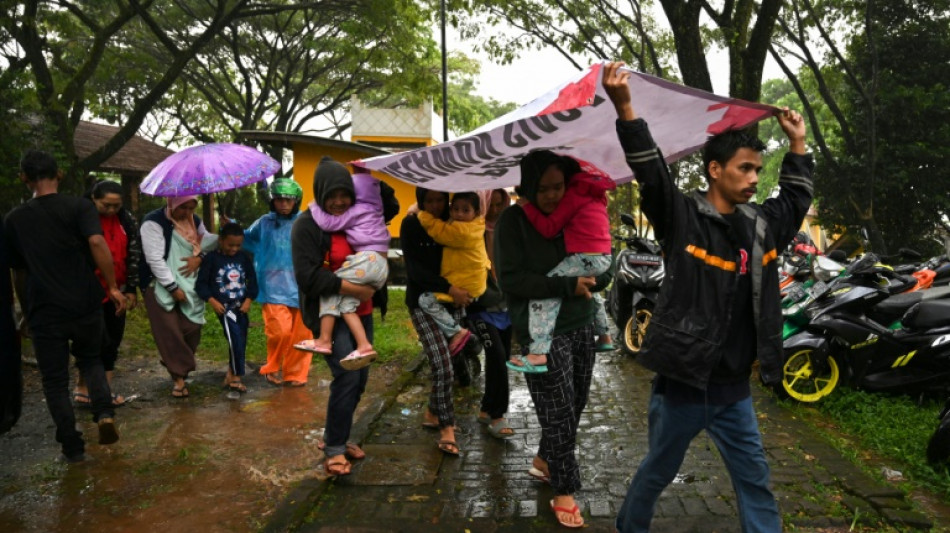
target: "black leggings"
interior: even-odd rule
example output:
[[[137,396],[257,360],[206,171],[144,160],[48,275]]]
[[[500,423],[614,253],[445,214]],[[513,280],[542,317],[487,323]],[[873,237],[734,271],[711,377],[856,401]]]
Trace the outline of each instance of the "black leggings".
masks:
[[[104,370],[108,372],[114,370],[118,354],[119,347],[124,336],[124,332],[126,323],[126,313],[116,316],[114,303],[110,300],[102,304],[105,331],[102,343],[101,356]]]
[[[508,371],[506,364],[510,356],[512,333],[511,327],[504,330],[500,330],[492,324],[479,319],[470,320],[474,332],[478,334],[483,346],[485,355],[484,388],[484,394],[481,403],[480,410],[488,414],[491,419],[503,418],[508,409],[509,403],[509,394]]]

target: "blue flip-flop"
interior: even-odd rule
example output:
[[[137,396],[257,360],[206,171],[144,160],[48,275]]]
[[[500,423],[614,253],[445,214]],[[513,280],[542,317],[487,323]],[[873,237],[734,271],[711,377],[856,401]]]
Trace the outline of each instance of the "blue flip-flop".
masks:
[[[525,373],[544,373],[548,370],[546,365],[534,365],[529,362],[522,356],[518,354],[517,358],[522,363],[521,365],[513,364],[510,360],[506,362],[506,366],[513,371]]]

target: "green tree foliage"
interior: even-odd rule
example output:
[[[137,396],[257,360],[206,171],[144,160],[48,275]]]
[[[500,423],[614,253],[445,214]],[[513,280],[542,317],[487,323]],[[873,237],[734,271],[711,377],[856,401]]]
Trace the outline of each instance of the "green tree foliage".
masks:
[[[107,2],[97,0],[17,1],[4,0],[0,16],[0,35],[7,63],[30,73],[30,85],[35,92],[40,119],[49,125],[62,152],[64,167],[72,177],[82,176],[109,158],[135,134],[155,107],[175,85],[192,62],[227,29],[238,21],[304,8],[318,9],[328,13],[366,13],[385,2],[370,0],[259,0],[118,0]],[[98,150],[79,160],[73,145],[73,132],[87,111],[93,111],[99,116],[114,119],[120,126],[119,132]]]
[[[932,253],[938,249],[935,231],[940,220],[946,220],[950,207],[950,94],[947,84],[950,77],[950,1],[905,0],[898,2],[819,2],[811,0],[790,1],[788,15],[783,22],[783,34],[787,41],[785,50],[794,52],[804,65],[798,74],[784,66],[809,116],[821,159],[815,183],[823,224],[850,230],[865,228],[870,236],[869,248],[884,255],[908,246]],[[810,103],[818,97],[834,120],[833,128],[823,127]],[[805,71],[816,80],[813,93],[801,81]]]
[[[658,4],[650,0],[511,0],[455,0],[450,2],[464,36],[478,39],[481,48],[500,61],[510,61],[524,50],[543,47],[555,49],[580,69],[592,59],[622,60],[639,70],[672,79],[678,75],[686,85],[712,91],[712,84],[706,53],[713,44],[726,49],[730,60],[729,95],[755,101],[759,98],[763,68],[771,39],[782,4],[782,0],[734,0],[715,4],[704,0],[659,0]],[[509,30],[484,37],[482,31],[485,23]],[[668,30],[653,17],[661,12],[665,16]]]

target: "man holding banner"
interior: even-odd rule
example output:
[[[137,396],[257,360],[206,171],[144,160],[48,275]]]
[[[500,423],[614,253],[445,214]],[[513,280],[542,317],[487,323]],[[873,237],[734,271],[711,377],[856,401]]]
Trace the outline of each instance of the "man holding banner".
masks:
[[[657,373],[649,407],[649,449],[632,482],[615,524],[621,533],[648,531],[658,498],[675,477],[693,438],[704,429],[720,451],[735,488],[742,532],[780,532],[782,527],[775,498],[769,488],[769,472],[751,399],[749,380],[754,359],[759,358],[761,376],[766,383],[779,380],[782,372],[781,316],[778,286],[777,249],[785,248],[800,226],[812,199],[812,158],[805,154],[805,124],[799,113],[786,109],[775,112],[790,145],[781,167],[779,195],[759,205],[747,203],[755,194],[765,144],[745,131],[728,131],[709,138],[703,147],[703,162],[709,190],[683,194],[676,186],[645,121],[634,113],[628,79],[632,75],[617,62],[604,67],[602,83],[618,114],[616,129],[628,163],[640,185],[642,211],[647,215],[664,250],[667,269],[659,301],[637,361]]]

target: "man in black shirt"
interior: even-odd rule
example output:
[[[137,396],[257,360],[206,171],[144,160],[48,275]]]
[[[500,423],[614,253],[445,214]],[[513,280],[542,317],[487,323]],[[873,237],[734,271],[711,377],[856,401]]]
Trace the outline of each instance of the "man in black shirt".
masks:
[[[125,311],[125,298],[116,286],[111,255],[101,229],[96,208],[89,200],[57,194],[61,174],[51,154],[34,150],[26,153],[21,161],[21,179],[33,193],[33,198],[7,214],[4,226],[11,265],[14,270],[16,291],[24,311],[41,375],[47,405],[56,426],[56,437],[68,462],[84,461],[85,444],[76,426],[75,417],[69,396],[69,355],[70,349],[89,388],[100,444],[112,444],[118,440],[111,394],[100,357],[100,346],[104,332],[102,309],[103,293],[94,271],[97,267],[108,284],[108,298],[112,300],[119,314]]]
[[[658,302],[637,361],[657,374],[649,408],[649,451],[636,472],[615,523],[621,533],[648,532],[658,497],[675,477],[693,438],[704,429],[718,448],[734,485],[741,528],[744,532],[780,532],[782,527],[776,501],[769,487],[769,473],[751,397],[749,380],[753,361],[758,357],[762,379],[768,383],[780,379],[782,366],[781,313],[778,286],[777,249],[783,249],[797,232],[812,199],[812,160],[805,152],[805,123],[798,113],[787,109],[776,112],[777,121],[790,142],[779,177],[780,194],[760,204],[747,203],[755,195],[765,144],[746,131],[728,131],[710,138],[703,147],[703,164],[709,189],[684,195],[676,186],[644,120],[635,115],[627,80],[630,75],[614,63],[604,66],[603,85],[618,113],[616,128],[627,161],[640,185],[641,205],[663,246],[667,269]]]

